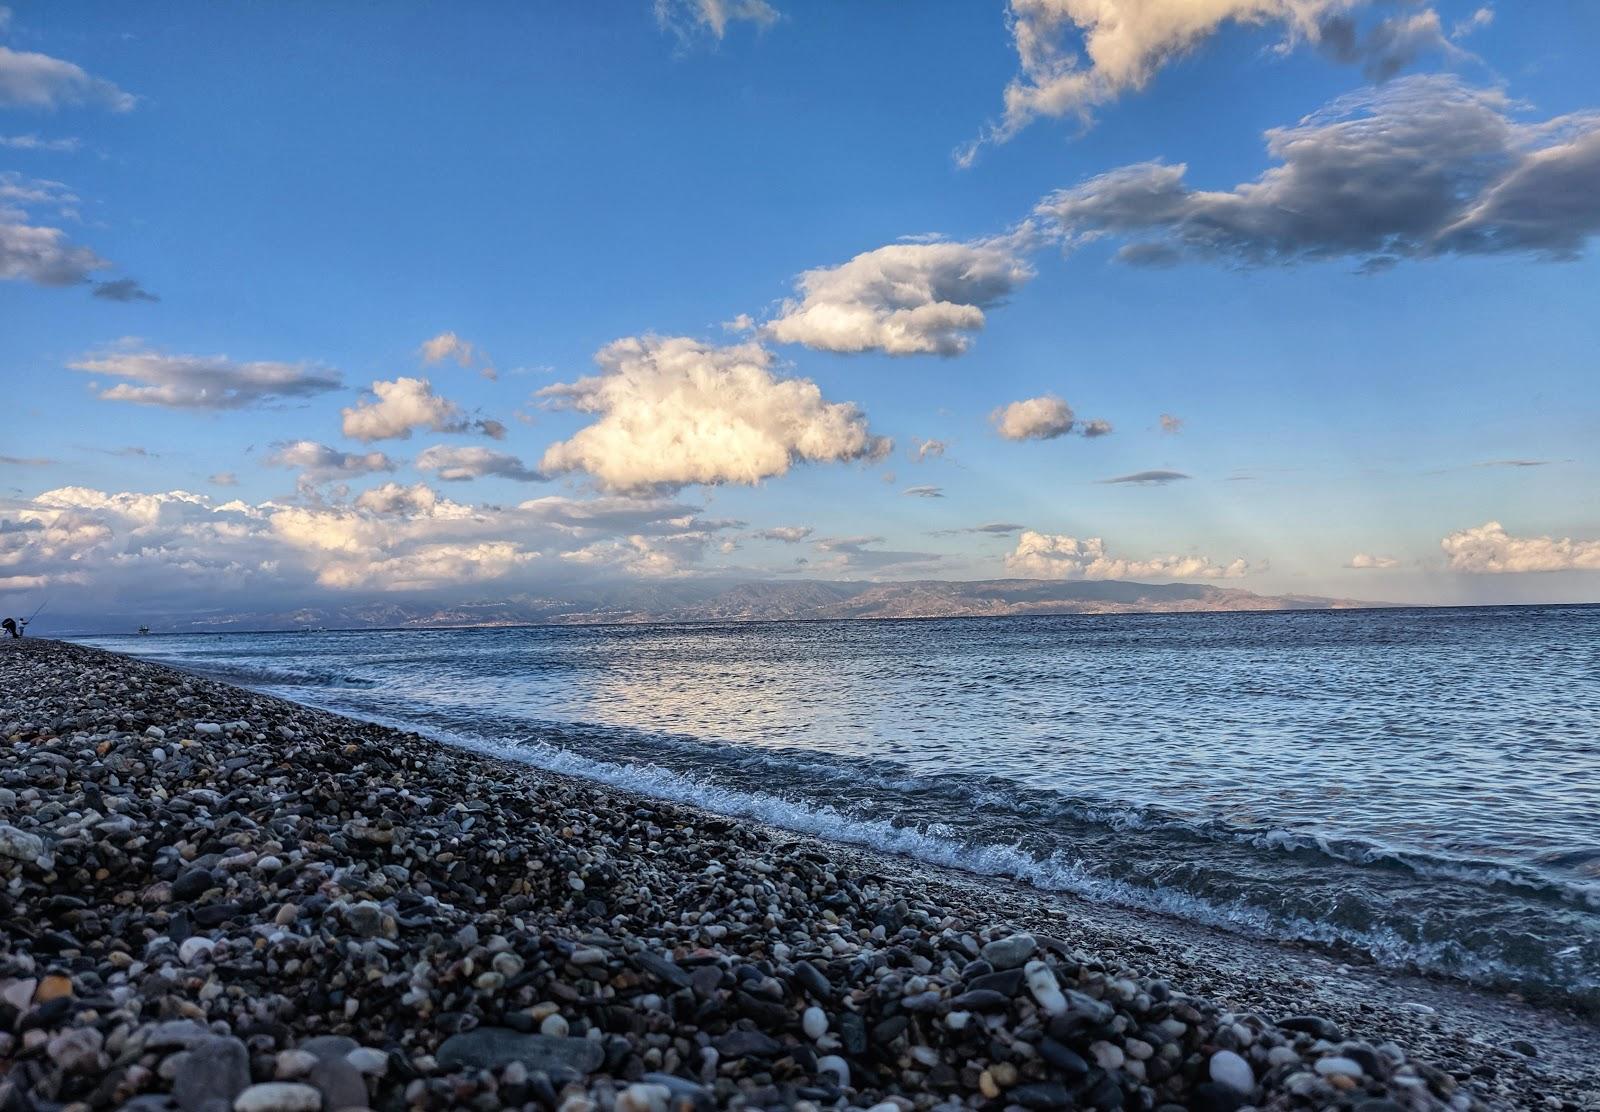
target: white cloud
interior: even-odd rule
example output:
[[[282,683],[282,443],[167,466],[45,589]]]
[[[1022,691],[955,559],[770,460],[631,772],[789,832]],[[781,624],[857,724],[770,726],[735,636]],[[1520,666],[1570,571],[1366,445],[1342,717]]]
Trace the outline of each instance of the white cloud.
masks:
[[[914,440],[912,446],[912,458],[919,463],[944,456],[948,446],[946,442],[938,439],[926,439],[924,440]]]
[[[417,458],[416,465],[419,469],[437,472],[440,479],[446,481],[464,481],[487,476],[497,476],[520,481],[543,481],[545,477],[535,470],[530,469],[516,456],[475,446],[467,447],[436,445],[424,450]]]
[[[36,134],[30,133],[21,135],[0,136],[0,147],[11,149],[58,153],[69,153],[77,151],[81,145],[81,141],[74,137],[51,139],[42,138]]]
[[[39,222],[41,218],[29,215],[29,210],[48,207],[60,217],[72,212],[79,200],[62,182],[28,178],[14,171],[0,172],[0,280],[28,280],[40,285],[62,287],[88,282],[93,272],[105,269],[112,265],[88,248],[72,243],[63,230]]]
[[[1033,276],[1032,269],[1021,256],[1021,236],[966,243],[897,243],[865,252],[840,265],[806,270],[797,280],[800,298],[784,301],[778,316],[761,327],[761,335],[777,342],[798,343],[817,350],[852,353],[877,350],[894,355],[923,354],[958,355],[970,348],[973,335],[985,326],[985,314]]]
[[[511,507],[466,505],[441,497],[422,483],[407,487],[390,481],[347,502],[321,500],[305,504],[224,502],[188,492],[107,492],[79,487],[62,487],[25,500],[0,500],[0,593],[71,583],[75,602],[119,605],[136,596],[142,606],[178,609],[293,609],[356,594],[452,591],[492,582],[507,590],[548,587],[552,576],[568,578],[663,573],[662,556],[689,573],[715,534],[738,523],[704,519],[698,507],[671,500],[538,498]]]
[[[1169,413],[1162,413],[1159,417],[1160,431],[1165,434],[1174,435],[1182,432],[1185,423],[1184,419]]]
[[[817,385],[805,379],[780,379],[772,372],[772,354],[754,343],[720,348],[690,338],[643,337],[618,340],[597,353],[598,375],[540,390],[547,404],[598,416],[567,440],[549,445],[540,464],[543,472],[585,471],[607,490],[629,492],[679,488],[688,484],[754,483],[783,474],[800,462],[838,462],[882,457],[891,443],[871,433],[865,416],[853,404],[825,402]]]
[[[208,481],[217,486],[230,487],[238,485],[238,480],[235,472],[224,471],[211,474]]]
[[[1363,570],[1379,570],[1392,569],[1400,566],[1400,561],[1393,557],[1363,553],[1354,554],[1345,566],[1350,569]]]
[[[931,485],[919,485],[906,488],[902,493],[906,496],[926,498],[944,498],[943,488]]]
[[[1075,422],[1074,412],[1064,400],[1052,395],[1044,395],[1010,403],[993,411],[990,416],[997,433],[1007,440],[1052,439],[1072,432]]]
[[[1028,530],[1019,535],[1015,550],[1006,557],[1006,566],[1012,572],[1029,578],[1098,580],[1151,579],[1172,580],[1238,578],[1249,572],[1249,564],[1241,558],[1225,564],[1217,564],[1204,557],[1192,555],[1164,555],[1140,560],[1108,553],[1102,538],[1079,539],[1064,535],[1054,535]]]
[[[1036,214],[1054,225],[1069,247],[1106,236],[1125,240],[1117,258],[1135,264],[1162,265],[1191,259],[1259,266],[1351,257],[1376,270],[1403,259],[1473,254],[1526,253],[1555,261],[1575,258],[1600,227],[1600,113],[1579,113],[1530,124],[1513,120],[1504,92],[1469,88],[1451,76],[1413,77],[1344,98],[1295,125],[1267,132],[1267,149],[1279,164],[1228,191],[1198,190],[1185,183],[1187,167],[1154,162],[1122,167],[1046,197]]]
[[[683,43],[687,44],[698,35],[705,34],[719,41],[723,39],[731,22],[747,22],[764,31],[781,18],[781,13],[765,0],[654,0],[653,8],[658,25],[665,31],[670,31]]]
[[[345,452],[313,441],[303,439],[290,442],[281,442],[274,445],[274,450],[266,459],[266,465],[300,470],[306,480],[313,482],[339,477],[346,478],[369,474],[395,471],[396,463],[385,454],[377,451],[362,454]]]
[[[1500,522],[1488,521],[1484,525],[1451,533],[1440,541],[1451,571],[1476,574],[1600,570],[1600,539],[1587,540],[1549,537],[1519,537],[1508,534]]]
[[[1007,141],[1037,118],[1073,117],[1087,125],[1095,108],[1143,89],[1164,65],[1203,43],[1227,24],[1268,26],[1281,33],[1280,53],[1304,42],[1316,43],[1335,60],[1362,65],[1370,78],[1384,80],[1425,52],[1464,56],[1444,35],[1432,8],[1379,20],[1364,31],[1351,13],[1366,6],[1367,0],[1010,0],[1009,25],[1021,71],[1005,88],[1003,116],[983,128],[978,139],[957,151],[958,164],[970,165],[982,145]]]
[[[439,334],[425,341],[420,345],[419,353],[424,363],[431,365],[451,358],[463,367],[469,367],[474,357],[475,349],[473,344],[458,337],[456,333],[448,331]]]
[[[495,439],[504,438],[506,428],[499,421],[471,418],[454,402],[434,393],[428,379],[401,377],[391,381],[374,381],[369,389],[375,397],[341,410],[343,435],[368,442],[384,439],[409,439],[415,429],[424,429],[445,433],[480,432]]]
[[[805,540],[813,533],[813,526],[775,526],[754,531],[751,535],[756,538],[776,541],[787,544],[793,544]]]
[[[0,45],[0,107],[43,109],[53,109],[74,105],[97,105],[118,112],[129,112],[137,103],[137,98],[107,81],[95,78],[75,64],[39,53],[15,51]]]
[[[164,407],[219,410],[245,408],[268,402],[307,397],[340,387],[338,374],[304,364],[262,361],[239,363],[222,356],[166,355],[151,351],[112,351],[93,357],[86,357],[69,365],[74,370],[97,375],[134,380],[98,389],[98,398]]]

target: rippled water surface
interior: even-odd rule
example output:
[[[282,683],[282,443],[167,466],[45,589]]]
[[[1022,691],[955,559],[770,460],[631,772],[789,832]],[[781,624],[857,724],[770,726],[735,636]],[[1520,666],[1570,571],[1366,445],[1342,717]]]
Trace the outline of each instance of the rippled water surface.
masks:
[[[179,636],[101,639],[105,647],[144,654],[322,707],[399,723],[539,765],[794,828],[1249,932],[1357,949],[1384,961],[1547,993],[1600,1009],[1600,607],[1415,610]]]

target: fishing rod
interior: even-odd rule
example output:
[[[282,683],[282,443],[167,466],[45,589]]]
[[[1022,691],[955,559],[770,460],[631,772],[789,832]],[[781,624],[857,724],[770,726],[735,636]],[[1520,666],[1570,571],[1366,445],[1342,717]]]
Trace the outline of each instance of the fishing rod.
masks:
[[[48,596],[27,618],[20,620],[20,628],[26,628],[32,621],[45,607],[49,602]]]

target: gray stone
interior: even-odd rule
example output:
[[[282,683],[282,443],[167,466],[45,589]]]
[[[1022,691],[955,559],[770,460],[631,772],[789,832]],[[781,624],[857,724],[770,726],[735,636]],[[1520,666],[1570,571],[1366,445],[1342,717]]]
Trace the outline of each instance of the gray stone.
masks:
[[[442,1044],[436,1056],[439,1065],[446,1068],[461,1066],[478,1069],[499,1069],[513,1062],[520,1062],[531,1071],[552,1072],[559,1069],[567,1069],[582,1074],[592,1073],[600,1067],[604,1057],[603,1049],[597,1041],[582,1038],[560,1037],[520,1033],[507,1028],[481,1027],[472,1031],[452,1036]]]
[[[0,855],[28,863],[36,861],[45,854],[45,846],[43,840],[38,836],[19,829],[8,824],[0,824]]]
[[[997,970],[1005,970],[1020,967],[1030,959],[1037,949],[1037,942],[1031,934],[1019,933],[987,943],[982,950],[983,960],[987,961]]]
[[[226,1110],[250,1083],[250,1067],[248,1050],[238,1038],[212,1035],[191,1043],[173,1080],[173,1095],[183,1112],[215,1112],[219,1109]]]

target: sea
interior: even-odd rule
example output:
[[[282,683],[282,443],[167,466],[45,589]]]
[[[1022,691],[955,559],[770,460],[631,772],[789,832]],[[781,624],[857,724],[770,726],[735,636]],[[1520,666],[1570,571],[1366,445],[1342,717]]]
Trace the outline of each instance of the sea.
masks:
[[[1068,894],[1505,990],[1600,1015],[1600,606],[1321,611],[157,635],[84,639],[322,708],[406,728],[541,768],[792,830]]]

